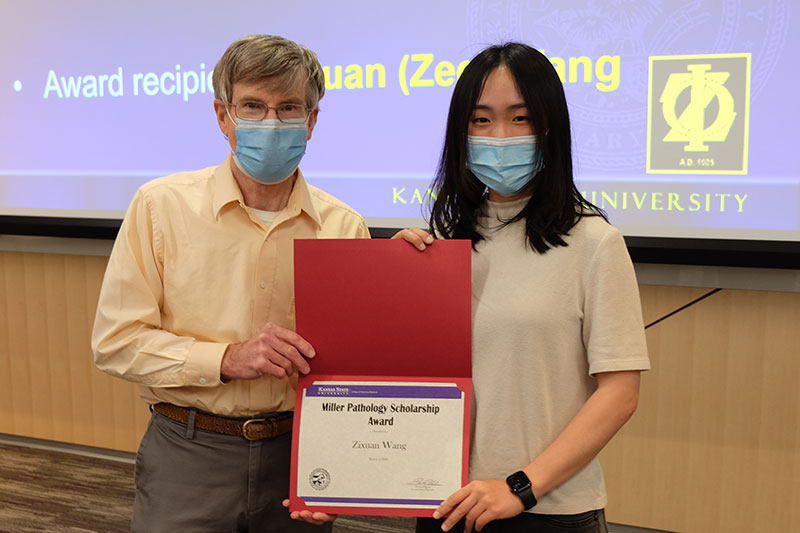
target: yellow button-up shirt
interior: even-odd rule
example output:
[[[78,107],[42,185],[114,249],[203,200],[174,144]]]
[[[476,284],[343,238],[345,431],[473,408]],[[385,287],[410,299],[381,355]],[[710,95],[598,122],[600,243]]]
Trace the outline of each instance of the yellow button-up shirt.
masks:
[[[294,409],[296,376],[282,379],[265,376],[256,380],[220,381],[220,364],[227,345],[251,338],[268,321],[294,331],[293,240],[308,238],[369,238],[369,231],[362,217],[341,201],[306,183],[300,171],[286,206],[268,228],[244,203],[242,194],[232,174],[230,156],[222,165],[193,172],[180,173],[151,181],[140,188],[129,207],[114,246],[100,294],[92,338],[96,366],[106,372],[139,384],[141,396],[149,403],[167,402],[228,416],[243,416]]]

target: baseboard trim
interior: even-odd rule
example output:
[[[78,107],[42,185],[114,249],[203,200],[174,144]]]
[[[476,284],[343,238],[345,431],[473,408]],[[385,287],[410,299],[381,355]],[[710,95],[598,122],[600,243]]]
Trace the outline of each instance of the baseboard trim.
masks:
[[[0,433],[0,443],[23,446],[51,451],[60,452],[127,463],[134,464],[136,455],[134,453],[89,446],[80,445],[42,439]]]

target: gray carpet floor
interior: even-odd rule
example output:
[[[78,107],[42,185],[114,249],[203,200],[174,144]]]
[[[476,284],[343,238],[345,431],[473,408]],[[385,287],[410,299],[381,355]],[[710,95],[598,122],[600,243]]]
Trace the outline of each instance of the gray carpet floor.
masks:
[[[0,444],[0,533],[69,532],[75,533],[96,532],[109,533],[129,531],[132,506],[134,496],[133,467],[132,463],[7,444]],[[334,533],[406,533],[414,530],[414,520],[409,518],[342,516],[334,524]]]

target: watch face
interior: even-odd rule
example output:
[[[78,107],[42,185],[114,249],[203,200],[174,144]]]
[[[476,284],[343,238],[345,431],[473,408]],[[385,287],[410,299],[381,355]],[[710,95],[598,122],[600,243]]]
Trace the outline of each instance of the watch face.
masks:
[[[526,475],[522,472],[518,472],[513,474],[507,478],[507,482],[509,486],[513,492],[517,492],[525,487],[531,485]]]

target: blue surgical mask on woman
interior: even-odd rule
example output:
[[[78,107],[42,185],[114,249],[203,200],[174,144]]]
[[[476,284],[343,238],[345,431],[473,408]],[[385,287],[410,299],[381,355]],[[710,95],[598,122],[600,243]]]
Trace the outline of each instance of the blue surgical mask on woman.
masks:
[[[308,134],[307,122],[299,123],[284,123],[277,119],[251,120],[235,118],[236,148],[233,157],[236,164],[243,172],[256,181],[266,184],[276,184],[288,179],[294,172],[305,153]]]
[[[506,197],[512,196],[521,191],[543,167],[543,161],[540,153],[535,135],[503,138],[468,136],[468,151],[467,166],[482,183],[499,194]]]

